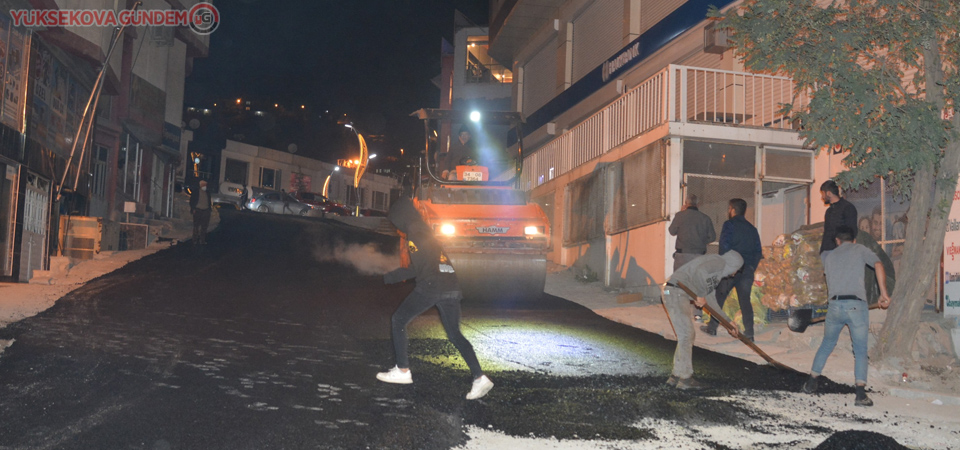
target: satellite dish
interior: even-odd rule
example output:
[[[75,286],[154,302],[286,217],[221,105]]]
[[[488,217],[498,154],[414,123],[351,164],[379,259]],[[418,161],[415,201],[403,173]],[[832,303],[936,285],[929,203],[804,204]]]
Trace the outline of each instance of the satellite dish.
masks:
[[[194,118],[190,120],[189,124],[190,128],[195,130],[195,129],[199,128],[200,124],[200,122],[198,119]]]
[[[297,145],[295,143],[291,143],[288,147],[288,152],[290,152],[292,154],[296,153],[298,149]]]

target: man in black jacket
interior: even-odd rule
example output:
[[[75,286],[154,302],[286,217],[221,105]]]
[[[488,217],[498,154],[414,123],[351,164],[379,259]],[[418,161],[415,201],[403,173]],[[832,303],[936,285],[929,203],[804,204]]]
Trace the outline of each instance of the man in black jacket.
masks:
[[[207,181],[201,180],[197,189],[194,189],[189,200],[190,209],[193,216],[193,237],[192,242],[195,244],[206,244],[206,239],[207,229],[210,221],[212,204],[210,196],[207,190]]]
[[[434,306],[438,309],[441,322],[449,339],[459,351],[470,369],[474,379],[471,390],[465,397],[469,400],[481,398],[492,389],[493,383],[483,372],[470,342],[463,336],[460,327],[462,293],[454,270],[429,226],[424,222],[410,199],[402,197],[389,209],[388,218],[405,236],[407,248],[410,256],[410,267],[402,267],[384,275],[384,283],[391,284],[415,278],[417,287],[400,305],[392,317],[391,325],[396,361],[396,366],[388,371],[377,374],[377,379],[388,383],[407,384],[412,383],[407,351],[408,341],[406,327],[412,319]]]
[[[832,180],[828,180],[821,184],[820,191],[822,200],[829,206],[824,215],[824,232],[819,252],[822,254],[823,252],[837,248],[836,239],[837,229],[841,226],[846,226],[854,230],[854,239],[858,228],[858,214],[855,206],[850,202],[839,196],[839,186]]]

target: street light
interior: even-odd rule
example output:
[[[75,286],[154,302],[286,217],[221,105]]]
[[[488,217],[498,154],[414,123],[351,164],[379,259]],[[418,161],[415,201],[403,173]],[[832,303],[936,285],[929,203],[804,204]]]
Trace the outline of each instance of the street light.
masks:
[[[340,170],[340,166],[335,166],[332,172],[327,176],[323,186],[322,193],[323,197],[329,199],[328,191],[329,185],[330,180],[334,172],[336,172]]]
[[[368,158],[368,149],[365,140],[355,127],[348,123],[344,126],[352,130],[353,130],[357,137],[359,142],[359,151],[360,153],[354,177],[354,186],[357,191],[357,205],[356,214],[359,218],[360,212],[360,204],[362,200],[359,197],[359,183],[362,176],[366,169]]]

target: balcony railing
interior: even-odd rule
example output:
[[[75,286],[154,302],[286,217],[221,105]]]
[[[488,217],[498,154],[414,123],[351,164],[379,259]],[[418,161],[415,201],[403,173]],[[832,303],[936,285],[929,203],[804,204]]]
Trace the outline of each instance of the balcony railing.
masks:
[[[538,186],[591,160],[630,140],[669,122],[692,123],[745,127],[792,130],[794,124],[780,112],[784,103],[805,104],[806,98],[794,99],[792,78],[674,65],[670,65],[627,92],[610,104],[565,133],[552,140],[524,160],[523,184],[528,189]]]

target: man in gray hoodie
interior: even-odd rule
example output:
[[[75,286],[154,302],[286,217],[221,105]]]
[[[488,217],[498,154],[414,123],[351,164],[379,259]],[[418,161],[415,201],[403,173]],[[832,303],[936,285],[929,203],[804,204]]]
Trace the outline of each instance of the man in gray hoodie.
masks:
[[[667,379],[667,384],[682,389],[700,388],[702,384],[693,379],[692,352],[695,334],[691,301],[700,307],[707,303],[727,320],[731,320],[723,312],[715,296],[715,290],[720,280],[737,272],[743,264],[743,257],[733,249],[722,255],[705,255],[697,257],[674,272],[664,286],[662,299],[677,338],[677,345],[674,356],[672,375]],[[680,286],[681,284],[698,296],[693,300]],[[737,329],[727,330],[736,338]]]

